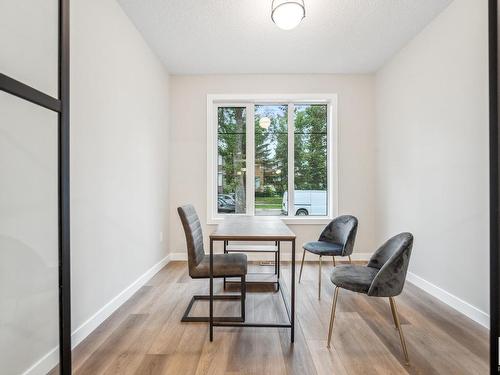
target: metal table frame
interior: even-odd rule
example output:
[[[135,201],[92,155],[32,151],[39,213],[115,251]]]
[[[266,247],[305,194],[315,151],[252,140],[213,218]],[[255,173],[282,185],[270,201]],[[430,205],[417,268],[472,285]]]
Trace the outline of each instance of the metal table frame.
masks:
[[[228,250],[227,248],[229,245],[229,241],[224,241],[224,254],[231,253],[265,253],[274,252],[274,273],[265,272],[251,273],[247,273],[247,275],[254,275],[271,274],[276,275],[276,281],[262,281],[258,280],[252,281],[246,280],[246,284],[268,285],[272,285],[276,286],[276,291],[280,291],[280,285],[279,281],[281,269],[280,268],[280,254],[281,250],[279,241],[275,241],[275,245],[276,250],[272,251],[242,249],[236,250]],[[226,290],[226,284],[241,283],[240,281],[234,280],[228,280],[228,277],[224,277],[223,280],[224,290]]]
[[[209,308],[209,340],[213,341],[213,326],[240,327],[289,328],[291,331],[291,342],[294,343],[295,325],[295,262],[296,243],[295,235],[285,239],[281,236],[265,235],[261,236],[249,235],[248,236],[242,235],[237,238],[231,237],[224,237],[218,236],[214,239],[212,234],[210,237],[210,265],[209,269],[210,281]],[[289,322],[287,323],[263,323],[241,322],[243,323],[215,321],[213,314],[214,289],[213,286],[213,250],[215,241],[229,241],[232,240],[253,242],[276,241],[281,248],[281,242],[291,242],[292,247],[291,274],[291,287],[290,306],[288,306],[281,284],[281,278],[278,279],[279,288],[286,310]]]

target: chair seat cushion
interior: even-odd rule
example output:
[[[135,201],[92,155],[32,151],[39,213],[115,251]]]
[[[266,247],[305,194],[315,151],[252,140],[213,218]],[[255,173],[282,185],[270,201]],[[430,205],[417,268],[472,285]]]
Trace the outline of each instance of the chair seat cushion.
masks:
[[[311,241],[313,242],[308,242],[303,245],[304,249],[312,253],[320,255],[325,255],[340,256],[342,255],[343,245],[339,244],[322,241]]]
[[[236,253],[232,254],[213,254],[213,269],[214,277],[244,276],[247,272],[247,257],[245,254]],[[209,278],[210,257],[209,255],[205,255],[202,261],[189,273],[192,278]]]
[[[367,294],[372,282],[379,270],[375,268],[358,265],[341,265],[334,267],[330,277],[333,284],[341,288],[353,291],[355,292]]]

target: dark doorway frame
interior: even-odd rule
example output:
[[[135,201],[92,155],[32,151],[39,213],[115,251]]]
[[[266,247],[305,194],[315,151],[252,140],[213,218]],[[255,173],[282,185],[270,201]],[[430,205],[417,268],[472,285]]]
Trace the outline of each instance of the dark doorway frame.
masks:
[[[490,159],[489,157],[490,179],[490,374],[498,374],[500,370],[499,365],[499,324],[498,320],[499,308],[499,256],[500,234],[499,228],[500,220],[500,181],[499,170],[500,150],[498,104],[499,97],[498,92],[498,74],[499,70],[498,63],[498,23],[499,19],[498,8],[498,0],[489,0],[489,26],[489,114],[490,118],[489,131]]]
[[[70,278],[70,174],[69,101],[69,18],[69,0],[59,0],[58,39],[58,99],[46,94],[24,83],[0,73],[0,90],[21,98],[58,113],[58,257],[59,314],[59,365],[60,375],[71,375],[71,301]]]

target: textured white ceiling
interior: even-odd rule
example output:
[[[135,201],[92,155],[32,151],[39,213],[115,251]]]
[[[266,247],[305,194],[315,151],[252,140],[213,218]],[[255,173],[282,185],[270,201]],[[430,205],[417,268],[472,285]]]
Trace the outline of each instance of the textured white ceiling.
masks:
[[[166,66],[169,72],[175,74],[284,73],[368,73],[376,71],[388,59],[420,31],[453,0],[305,0],[306,17],[296,29],[289,31],[279,30],[270,19],[271,0],[118,0],[122,7]]]

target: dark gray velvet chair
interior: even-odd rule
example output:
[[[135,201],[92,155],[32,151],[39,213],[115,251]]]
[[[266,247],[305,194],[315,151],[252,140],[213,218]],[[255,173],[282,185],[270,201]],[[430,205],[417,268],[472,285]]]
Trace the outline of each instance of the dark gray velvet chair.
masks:
[[[350,254],[352,254],[358,225],[358,221],[356,217],[349,215],[343,215],[332,220],[325,228],[322,232],[318,241],[308,242],[303,245],[303,254],[299,276],[299,282],[300,284],[306,251],[310,252],[319,256],[318,294],[318,299],[321,299],[321,278],[322,256],[332,256],[333,260],[333,265],[336,267],[335,256],[348,257],[350,264],[351,262]]]
[[[209,278],[210,262],[210,256],[206,254],[204,250],[202,229],[200,221],[196,212],[192,205],[186,205],[178,208],[178,212],[183,226],[186,238],[188,259],[188,268],[190,277],[194,279]],[[241,300],[241,315],[239,318],[229,317],[215,317],[214,321],[224,321],[241,322],[245,321],[246,278],[247,270],[247,259],[246,254],[214,254],[213,259],[213,270],[214,278],[235,277],[241,277],[241,295],[226,295],[214,296],[214,300]],[[196,300],[209,300],[209,295],[194,295],[185,312],[181,321],[186,322],[208,322],[210,317],[189,317],[190,311]]]
[[[373,254],[367,266],[355,265],[340,265],[334,268],[331,274],[331,280],[335,287],[330,322],[327,347],[330,348],[330,344],[335,316],[335,313],[339,290],[341,288],[375,297],[389,297],[390,305],[395,325],[398,330],[402,347],[406,362],[409,363],[409,359],[406,345],[398,314],[396,303],[394,297],[400,294],[403,290],[413,244],[413,235],[410,233],[400,233],[387,241]]]

